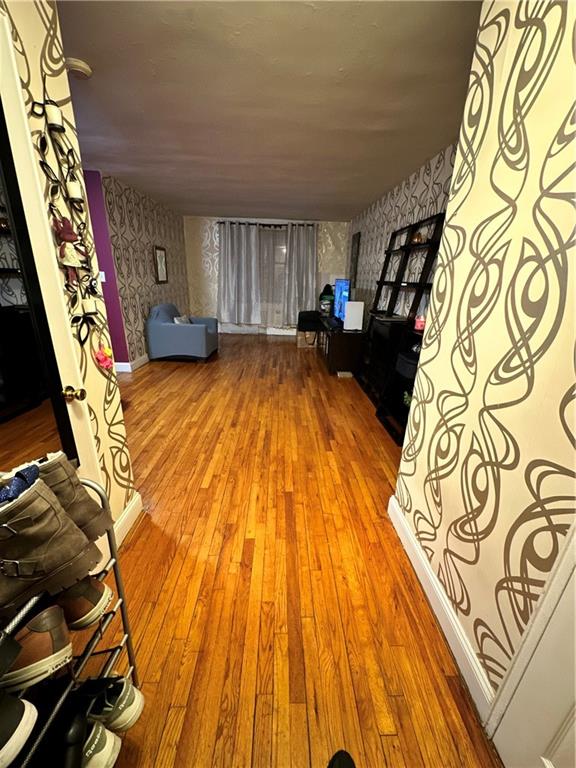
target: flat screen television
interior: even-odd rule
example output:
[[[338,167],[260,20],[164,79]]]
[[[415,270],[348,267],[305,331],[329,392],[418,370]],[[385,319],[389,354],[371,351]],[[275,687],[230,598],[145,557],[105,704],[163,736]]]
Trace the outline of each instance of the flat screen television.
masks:
[[[345,310],[346,304],[350,297],[350,279],[336,279],[335,284],[334,311],[334,316],[344,322]]]

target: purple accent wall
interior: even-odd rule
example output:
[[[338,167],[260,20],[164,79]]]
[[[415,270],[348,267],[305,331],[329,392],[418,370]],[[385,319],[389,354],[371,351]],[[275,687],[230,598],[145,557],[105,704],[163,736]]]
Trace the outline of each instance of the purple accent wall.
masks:
[[[124,323],[117,282],[115,265],[111,247],[105,203],[100,172],[96,171],[84,170],[85,185],[99,269],[105,273],[105,281],[102,286],[115,362],[129,362],[129,356],[124,327]]]

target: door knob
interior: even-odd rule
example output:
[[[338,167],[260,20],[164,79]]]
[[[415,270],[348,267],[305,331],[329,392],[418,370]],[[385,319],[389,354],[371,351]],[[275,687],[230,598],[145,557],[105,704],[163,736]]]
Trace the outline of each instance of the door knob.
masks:
[[[83,388],[79,388],[77,389],[69,385],[64,388],[62,395],[66,402],[70,403],[76,400],[82,401],[86,399],[86,390]]]

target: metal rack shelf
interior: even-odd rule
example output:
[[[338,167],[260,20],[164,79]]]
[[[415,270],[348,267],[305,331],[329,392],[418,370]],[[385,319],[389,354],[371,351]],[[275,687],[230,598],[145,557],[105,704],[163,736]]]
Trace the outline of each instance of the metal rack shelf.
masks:
[[[106,534],[111,557],[104,567],[95,577],[101,582],[112,570],[115,580],[118,599],[113,607],[105,612],[87,642],[81,654],[73,659],[69,665],[70,679],[54,705],[48,717],[38,730],[38,722],[30,740],[14,764],[15,768],[26,768],[29,764],[68,697],[81,682],[80,676],[91,657],[109,655],[97,678],[108,677],[120,655],[125,649],[128,657],[129,668],[126,676],[131,677],[134,685],[138,687],[139,683],[131,632],[126,604],[124,585],[118,559],[118,552],[114,530],[112,527]],[[29,600],[0,632],[0,647],[19,627],[45,595],[39,594]],[[123,632],[122,640],[115,645],[100,649],[98,647],[113,619],[119,612],[121,616]],[[103,508],[110,514],[109,501],[103,488],[92,480],[81,479],[82,484],[96,493]]]

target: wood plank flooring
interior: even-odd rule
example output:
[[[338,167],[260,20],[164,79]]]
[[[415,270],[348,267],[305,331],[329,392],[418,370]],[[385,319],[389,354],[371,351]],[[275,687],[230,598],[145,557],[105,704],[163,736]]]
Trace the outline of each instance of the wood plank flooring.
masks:
[[[47,399],[38,406],[6,422],[0,423],[0,469],[5,471],[29,461],[31,457],[39,457],[51,452],[62,450],[61,444],[53,411],[51,401]]]
[[[386,513],[399,461],[399,451],[375,417],[374,409],[355,382],[328,376],[314,350],[297,350],[293,340],[225,335],[218,358],[207,363],[154,363],[120,377],[131,453],[146,513],[121,550],[146,704],[144,717],[125,737],[118,768],[190,766],[197,767],[323,768],[335,749],[350,750],[359,768],[488,768],[499,764],[479,725],[452,658]]]

